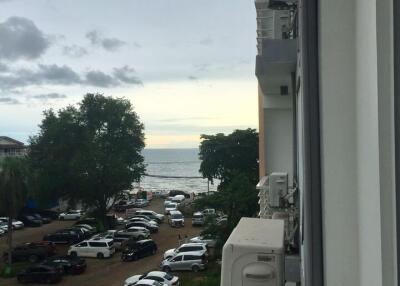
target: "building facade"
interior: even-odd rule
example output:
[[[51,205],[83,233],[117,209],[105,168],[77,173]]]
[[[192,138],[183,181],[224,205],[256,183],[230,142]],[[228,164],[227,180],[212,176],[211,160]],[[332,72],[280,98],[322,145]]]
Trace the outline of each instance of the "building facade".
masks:
[[[6,136],[0,136],[0,160],[6,157],[16,157],[25,156],[27,152],[27,147],[21,142]]]

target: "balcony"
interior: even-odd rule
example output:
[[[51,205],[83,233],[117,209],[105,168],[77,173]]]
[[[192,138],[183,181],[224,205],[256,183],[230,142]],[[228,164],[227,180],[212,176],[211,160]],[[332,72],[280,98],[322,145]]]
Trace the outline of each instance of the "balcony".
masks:
[[[257,55],[256,60],[256,69],[255,73],[258,79],[261,88],[264,94],[269,94],[268,90],[275,89],[280,86],[285,85],[291,81],[291,75],[296,71],[297,57],[297,40],[293,39],[264,39],[262,43],[262,55]]]

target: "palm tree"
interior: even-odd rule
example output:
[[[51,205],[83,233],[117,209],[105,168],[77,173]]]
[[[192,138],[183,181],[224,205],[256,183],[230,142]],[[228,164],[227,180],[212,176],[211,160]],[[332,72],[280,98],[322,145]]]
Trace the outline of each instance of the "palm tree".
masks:
[[[11,253],[12,249],[12,221],[16,216],[19,209],[25,205],[27,194],[27,165],[24,158],[7,157],[0,162],[0,212],[2,212],[8,216],[8,235],[7,239],[8,247],[8,266],[11,267],[12,261],[12,257]]]

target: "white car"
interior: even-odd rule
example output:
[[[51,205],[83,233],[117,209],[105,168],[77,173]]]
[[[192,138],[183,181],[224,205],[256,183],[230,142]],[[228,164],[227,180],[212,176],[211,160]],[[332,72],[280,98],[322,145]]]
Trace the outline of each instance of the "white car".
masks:
[[[24,223],[15,219],[12,219],[12,225],[13,229],[17,229],[16,230],[24,228]],[[8,224],[8,217],[0,217],[0,222],[2,222]]]
[[[0,227],[0,237],[4,235],[6,232],[2,229]]]
[[[172,285],[175,286],[179,286],[179,277],[171,275],[171,274],[166,272],[160,271],[151,271],[151,272],[140,275],[136,275],[132,276],[125,280],[124,286],[137,285],[133,283],[137,283],[140,280],[147,279],[156,281],[160,283],[163,283],[170,286]]]
[[[181,203],[185,200],[185,196],[183,195],[177,195],[172,198],[172,202],[180,204]]]
[[[128,223],[138,221],[143,221],[148,222],[148,223],[158,227],[159,226],[157,222],[153,220],[143,218],[139,217],[135,217],[128,219],[126,223]]]
[[[160,283],[154,280],[147,279],[143,279],[134,284],[126,284],[124,285],[135,286],[168,286],[168,284],[162,283]]]
[[[169,214],[171,210],[172,211],[177,210],[178,204],[174,203],[170,203],[166,205],[165,208],[165,214]]]
[[[113,245],[113,239],[106,239],[98,238],[100,239],[94,238],[96,239],[85,240],[77,244],[71,246],[68,251],[68,255],[75,256],[86,257],[109,258],[115,253],[115,249]]]
[[[211,248],[211,247],[215,247],[216,243],[217,243],[217,239],[214,235],[210,234],[206,234],[202,235],[199,236],[195,237],[194,237],[189,240],[189,242],[196,243],[203,243],[207,244],[207,246]]]
[[[131,226],[133,227],[129,227],[126,231],[133,232],[140,232],[150,235],[150,231],[147,228],[143,227],[135,226]]]
[[[180,211],[174,210],[169,212],[168,221],[170,225],[170,226],[175,227],[183,227],[184,225],[184,217]]]
[[[204,243],[187,243],[183,244],[177,248],[167,250],[164,254],[164,260],[169,258],[173,257],[179,253],[186,252],[201,252],[202,254],[206,254],[207,252],[207,245]]]
[[[81,218],[82,214],[82,212],[78,210],[70,210],[72,211],[65,212],[60,214],[59,217],[60,220],[77,220]]]

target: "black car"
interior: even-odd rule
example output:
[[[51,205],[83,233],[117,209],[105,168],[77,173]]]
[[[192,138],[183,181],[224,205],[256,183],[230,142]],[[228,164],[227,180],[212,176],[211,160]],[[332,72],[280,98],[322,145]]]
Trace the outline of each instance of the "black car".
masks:
[[[52,257],[47,259],[40,264],[45,265],[57,268],[57,269],[61,269],[63,273],[68,274],[80,274],[84,272],[87,266],[85,260],[79,257],[67,256],[59,256],[55,257]]]
[[[51,210],[35,210],[35,212],[43,217],[49,218],[53,220],[57,220],[59,217],[59,212]]]
[[[122,252],[121,259],[123,261],[133,261],[146,256],[153,255],[157,252],[157,246],[153,240],[149,239],[145,240],[142,240],[138,241],[128,244]]]
[[[122,200],[120,201],[114,205],[114,210],[117,212],[122,212],[126,211],[126,209],[134,208],[135,206],[133,201]]]
[[[52,220],[48,217],[41,216],[40,214],[36,213],[31,213],[30,215],[43,222],[43,224],[47,224],[51,222]]]
[[[18,215],[18,220],[22,221],[23,222],[25,226],[32,227],[38,227],[43,225],[43,221],[29,214],[23,214],[19,216]]]
[[[32,282],[35,283],[56,283],[60,281],[62,277],[62,274],[59,269],[54,267],[43,265],[36,265],[27,268],[23,271],[18,274],[17,278],[19,282],[24,283]]]
[[[169,197],[173,197],[177,195],[184,195],[185,198],[190,198],[190,194],[187,193],[183,191],[179,190],[172,190],[170,191],[169,191],[168,195]]]
[[[159,229],[158,226],[153,225],[145,221],[132,221],[134,222],[130,222],[126,223],[125,228],[128,229],[128,228],[136,226],[137,227],[143,227],[147,229],[152,233],[157,233]]]
[[[65,229],[66,230],[61,230],[51,234],[48,234],[43,237],[43,241],[49,241],[58,244],[73,244],[79,242],[84,239],[83,235],[82,235],[78,232],[73,230]]]
[[[44,243],[41,244],[37,243],[28,243],[26,244],[17,246],[12,249],[12,260],[15,261],[29,261],[33,263],[46,258],[54,254],[54,248],[50,247]],[[3,253],[3,260],[7,262],[8,256],[8,252]]]

